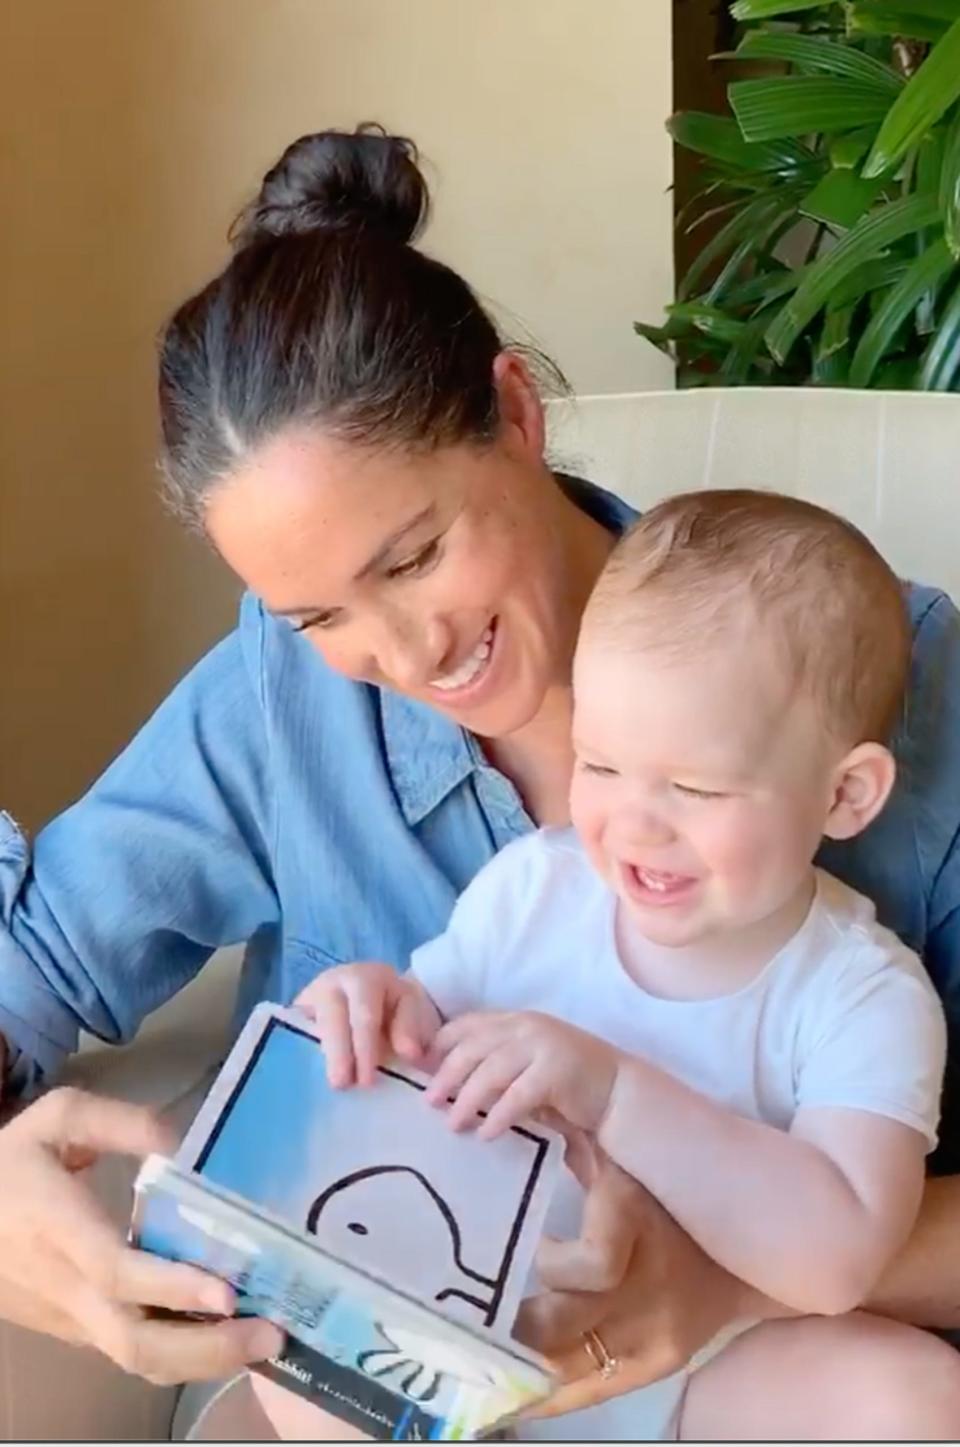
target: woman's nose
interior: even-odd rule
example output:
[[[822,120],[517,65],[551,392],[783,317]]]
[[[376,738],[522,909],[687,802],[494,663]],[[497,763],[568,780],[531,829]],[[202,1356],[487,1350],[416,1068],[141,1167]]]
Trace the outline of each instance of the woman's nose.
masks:
[[[381,675],[400,689],[411,690],[425,686],[440,673],[447,646],[444,629],[438,622],[396,618],[381,628],[376,647],[378,668]]]

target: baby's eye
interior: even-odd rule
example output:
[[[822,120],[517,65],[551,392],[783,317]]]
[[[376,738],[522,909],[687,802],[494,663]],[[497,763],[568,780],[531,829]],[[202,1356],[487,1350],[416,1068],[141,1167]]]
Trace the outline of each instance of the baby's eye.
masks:
[[[580,769],[585,773],[601,777],[610,778],[618,776],[617,770],[609,766],[602,765],[586,761],[580,761]]]
[[[426,571],[438,558],[440,546],[440,539],[434,539],[423,548],[409,558],[391,568],[388,575],[392,578],[403,578],[414,577]]]
[[[673,786],[676,791],[685,796],[700,799],[721,799],[728,796],[721,791],[707,790],[675,782]]]

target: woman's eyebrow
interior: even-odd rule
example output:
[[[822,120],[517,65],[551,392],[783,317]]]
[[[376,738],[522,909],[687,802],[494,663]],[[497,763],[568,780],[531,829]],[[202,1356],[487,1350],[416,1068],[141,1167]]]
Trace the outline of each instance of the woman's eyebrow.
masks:
[[[436,512],[436,504],[431,502],[419,512],[386,538],[373,555],[359,570],[354,576],[353,582],[362,581],[378,568],[404,538],[425,522],[432,519]],[[271,610],[276,617],[305,617],[324,610],[314,605]]]

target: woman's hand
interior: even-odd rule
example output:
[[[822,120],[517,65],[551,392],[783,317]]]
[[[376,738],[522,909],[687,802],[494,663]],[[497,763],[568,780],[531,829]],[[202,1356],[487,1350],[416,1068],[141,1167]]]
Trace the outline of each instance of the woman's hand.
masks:
[[[567,1160],[587,1189],[582,1232],[577,1242],[544,1241],[537,1263],[545,1291],[523,1304],[517,1326],[518,1337],[554,1360],[563,1384],[547,1404],[540,1404],[531,1415],[549,1416],[591,1406],[664,1377],[681,1368],[725,1326],[746,1317],[773,1317],[789,1313],[756,1293],[711,1261],[643,1187],[582,1141]],[[584,1345],[584,1333],[596,1331],[609,1355],[620,1363],[613,1375],[602,1377]]]
[[[152,1151],[168,1151],[172,1143],[155,1119],[142,1108],[68,1089],[54,1091],[23,1110],[0,1131],[0,1316],[35,1330],[99,1349],[124,1369],[159,1384],[216,1378],[280,1351],[283,1338],[279,1329],[266,1322],[240,1319],[209,1323],[151,1320],[143,1308],[155,1307],[230,1316],[235,1302],[229,1286],[189,1266],[170,1263],[128,1247],[78,1174],[104,1154],[144,1155]]]

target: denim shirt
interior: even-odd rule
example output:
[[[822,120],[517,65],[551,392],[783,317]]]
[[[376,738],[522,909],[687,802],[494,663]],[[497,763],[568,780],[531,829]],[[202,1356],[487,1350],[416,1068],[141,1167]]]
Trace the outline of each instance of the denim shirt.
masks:
[[[32,852],[7,816],[0,816],[0,1031],[13,1049],[12,1087],[27,1090],[52,1077],[83,1029],[114,1043],[130,1039],[143,1019],[189,981],[217,947],[247,941],[237,1019],[263,998],[287,1003],[311,977],[332,963],[373,957],[405,968],[412,949],[443,930],[458,893],[499,848],[534,827],[513,784],[487,762],[472,736],[427,706],[376,687],[349,681],[328,668],[312,645],[249,595],[242,602],[238,628],[191,671],[86,796],[40,832]],[[896,747],[900,772],[894,796],[881,817],[857,841],[823,848],[820,863],[874,899],[881,918],[923,955],[950,1020],[957,1123],[944,1122],[942,1163],[960,1153],[960,678],[960,617],[945,594],[912,586],[910,603],[915,633],[910,693]],[[616,533],[634,516],[628,505],[590,485],[561,479],[579,506]]]

